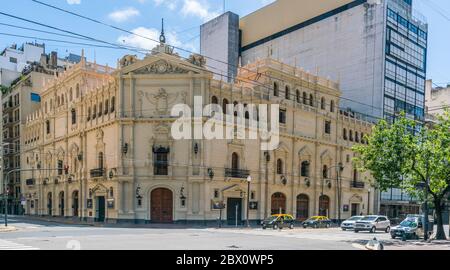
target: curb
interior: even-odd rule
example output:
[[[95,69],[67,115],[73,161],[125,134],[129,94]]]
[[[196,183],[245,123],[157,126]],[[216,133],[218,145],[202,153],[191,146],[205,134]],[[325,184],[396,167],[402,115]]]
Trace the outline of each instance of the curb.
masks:
[[[5,226],[0,226],[0,233],[7,232],[17,231],[17,228],[13,227],[14,226],[3,227]]]

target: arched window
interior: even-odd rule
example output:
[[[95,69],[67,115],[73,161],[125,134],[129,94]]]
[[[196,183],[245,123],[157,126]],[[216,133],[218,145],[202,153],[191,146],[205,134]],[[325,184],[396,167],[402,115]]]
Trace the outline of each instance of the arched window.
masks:
[[[89,106],[87,113],[87,121],[90,121],[91,117],[91,109]]]
[[[61,95],[61,105],[64,105],[64,95]]]
[[[249,119],[250,117],[248,106],[248,104],[244,104],[244,115],[245,119]]]
[[[79,98],[80,94],[80,91],[79,84],[76,84],[76,98]]]
[[[359,143],[360,139],[359,141],[359,134],[356,130],[355,135],[355,142]]]
[[[276,167],[277,171],[277,174],[283,174],[283,161],[280,159],[278,159],[277,162],[277,169]]]
[[[364,133],[361,133],[361,143],[364,144],[365,144],[365,142]]]
[[[314,99],[313,94],[310,94],[309,99],[309,105],[312,107],[314,107]]]
[[[114,112],[115,110],[115,98],[114,95],[111,99],[111,108],[110,112]]]
[[[99,107],[98,116],[100,117],[103,113],[103,103],[101,102],[99,103]]]
[[[71,111],[71,113],[72,125],[76,124],[76,110],[73,108]]]
[[[297,103],[301,103],[301,98],[300,91],[298,90],[296,90],[296,99]]]
[[[322,175],[324,179],[327,179],[328,177],[328,167],[327,165],[323,165]]]
[[[229,103],[230,102],[226,99],[223,99],[222,105],[223,113],[226,114],[227,114],[227,106]]]
[[[97,105],[94,105],[93,108],[92,119],[95,119],[96,118],[97,110]]]
[[[290,100],[290,88],[291,87],[287,86],[285,88],[285,95],[286,99]]]
[[[326,106],[326,102],[324,97],[322,97],[321,100],[321,109],[324,110],[325,110]]]
[[[331,100],[330,103],[330,112],[334,112],[335,108],[335,104],[333,100]]]
[[[305,105],[309,104],[308,103],[307,93],[305,92],[303,92],[303,104]]]
[[[103,169],[104,167],[104,159],[103,152],[99,152],[98,157],[98,167],[99,169]]]
[[[218,100],[216,96],[212,96],[211,101],[212,104],[218,104]]]
[[[105,115],[108,114],[109,106],[109,101],[107,98],[105,101],[105,108],[104,113]]]
[[[351,130],[349,130],[349,140],[353,142],[353,131]]]
[[[348,139],[347,135],[347,131],[345,127],[343,130],[343,139],[346,140]]]
[[[274,96],[279,96],[279,88],[278,83],[274,82]]]
[[[235,170],[239,170],[239,156],[238,154],[234,152],[232,155],[232,169]]]
[[[309,177],[310,175],[310,162],[308,161],[303,161],[301,164],[301,176],[304,177]]]
[[[353,181],[358,181],[358,173],[357,169],[354,169],[353,172]]]
[[[48,119],[46,122],[46,133],[49,134],[50,134],[50,122]]]

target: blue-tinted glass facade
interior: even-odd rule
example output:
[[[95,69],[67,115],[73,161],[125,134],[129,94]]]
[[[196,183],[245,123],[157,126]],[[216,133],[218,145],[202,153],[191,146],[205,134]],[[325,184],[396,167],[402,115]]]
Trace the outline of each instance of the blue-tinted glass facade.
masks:
[[[425,92],[427,49],[427,36],[426,27],[421,27],[415,22],[404,17],[394,10],[388,7],[387,12],[386,35],[385,68],[384,115],[389,121],[393,121],[395,114],[403,110],[408,118],[423,121],[425,112]],[[411,1],[404,1],[411,6]]]

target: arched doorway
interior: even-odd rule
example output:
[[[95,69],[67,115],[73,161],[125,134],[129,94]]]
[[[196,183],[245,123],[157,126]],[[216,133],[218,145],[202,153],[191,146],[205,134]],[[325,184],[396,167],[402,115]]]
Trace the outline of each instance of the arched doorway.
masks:
[[[283,193],[277,192],[278,193],[274,193],[271,198],[271,214],[285,214],[286,212],[286,197]]]
[[[52,216],[52,194],[50,191],[47,196],[47,211],[49,216]]]
[[[328,216],[330,212],[329,210],[330,204],[330,200],[328,196],[324,195],[323,195],[319,197],[319,215],[322,216]]]
[[[302,221],[306,220],[309,216],[309,197],[305,194],[301,194],[297,196],[297,207],[296,216],[297,220]]]
[[[173,215],[172,217],[173,209],[173,196],[172,192],[168,189],[164,188],[156,188],[151,193],[151,221],[155,223],[169,223],[173,221]]]
[[[79,195],[78,191],[74,191],[72,195],[72,203],[73,215],[74,217],[78,217],[79,215]]]
[[[62,216],[63,217],[65,213],[64,212],[65,203],[64,198],[64,191],[61,191],[59,194],[59,212],[60,216]]]

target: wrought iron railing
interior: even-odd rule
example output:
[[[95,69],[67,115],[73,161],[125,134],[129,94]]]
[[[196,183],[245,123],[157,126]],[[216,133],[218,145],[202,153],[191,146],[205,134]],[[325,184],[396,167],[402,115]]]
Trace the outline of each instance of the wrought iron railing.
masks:
[[[90,174],[91,178],[101,177],[105,176],[105,169],[103,168],[98,168],[90,170]]]
[[[365,187],[365,183],[360,181],[351,181],[350,183],[350,187],[353,188],[363,189]]]
[[[250,175],[250,171],[249,170],[245,170],[232,168],[225,168],[225,177],[240,178],[244,179],[248,177]]]

